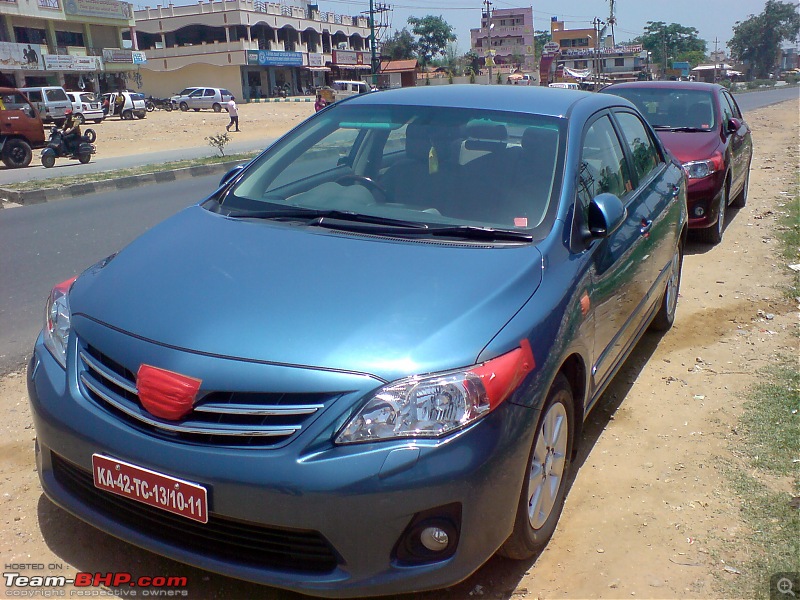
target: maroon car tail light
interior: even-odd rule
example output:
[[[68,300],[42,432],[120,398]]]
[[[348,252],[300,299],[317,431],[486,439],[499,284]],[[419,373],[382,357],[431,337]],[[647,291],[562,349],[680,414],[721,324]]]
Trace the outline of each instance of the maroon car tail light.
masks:
[[[202,382],[201,380],[170,371],[148,365],[142,364],[137,373],[137,385],[140,401],[147,411],[157,417],[170,420],[179,420],[191,411],[198,391]]]

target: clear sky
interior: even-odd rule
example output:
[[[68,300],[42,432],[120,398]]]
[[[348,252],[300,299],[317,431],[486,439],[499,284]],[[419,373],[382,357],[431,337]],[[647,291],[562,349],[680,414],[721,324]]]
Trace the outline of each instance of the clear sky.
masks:
[[[698,29],[700,38],[706,40],[708,52],[713,51],[715,38],[719,40],[718,47],[722,51],[731,38],[733,25],[763,11],[766,0],[615,0],[616,21],[615,38],[617,42],[627,41],[642,34],[647,21],[674,23]],[[389,32],[407,27],[407,16],[421,17],[427,15],[442,16],[456,31],[460,53],[469,50],[471,28],[479,27],[482,5],[479,0],[398,0],[394,5],[388,0],[382,0],[394,8],[386,19],[389,23]],[[551,15],[565,21],[565,27],[574,29],[590,27],[593,18],[598,17],[604,20],[609,16],[609,2],[605,0],[545,0],[532,4],[534,14],[534,26],[536,30],[548,30]],[[320,0],[320,9],[356,15],[363,10],[364,2],[352,3],[348,0]],[[528,2],[509,0],[491,0],[494,8],[513,8],[532,5]]]

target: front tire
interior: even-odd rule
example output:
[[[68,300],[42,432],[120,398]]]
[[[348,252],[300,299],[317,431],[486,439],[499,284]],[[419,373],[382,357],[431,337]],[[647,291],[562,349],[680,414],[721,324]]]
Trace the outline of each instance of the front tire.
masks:
[[[527,560],[542,551],[553,534],[563,508],[569,474],[575,428],[573,424],[574,404],[572,389],[565,376],[559,372],[550,389],[535,434],[512,533],[500,549],[501,555],[518,560]]]
[[[185,102],[181,102],[179,106],[181,111],[185,112],[188,111],[188,104]]]
[[[736,208],[742,208],[746,207],[749,184],[750,168],[749,162],[748,165],[742,190],[740,192],[732,201],[731,205]]]
[[[32,159],[32,151],[30,146],[26,141],[19,139],[8,139],[5,144],[2,151],[2,160],[5,165],[10,168],[23,168],[28,166]]]
[[[55,154],[51,152],[47,152],[42,154],[41,159],[42,165],[46,168],[52,168],[55,164]]]
[[[668,278],[662,298],[660,307],[650,326],[654,331],[665,332],[671,328],[674,322],[678,300],[681,276],[682,272],[683,250],[682,244],[679,244],[675,251],[670,267]]]

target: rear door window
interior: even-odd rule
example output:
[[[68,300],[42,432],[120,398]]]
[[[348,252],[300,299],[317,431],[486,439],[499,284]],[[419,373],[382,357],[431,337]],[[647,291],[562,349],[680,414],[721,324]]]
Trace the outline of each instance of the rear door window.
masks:
[[[206,89],[204,92],[204,96],[208,97],[212,97],[215,96],[215,90],[213,89]]]

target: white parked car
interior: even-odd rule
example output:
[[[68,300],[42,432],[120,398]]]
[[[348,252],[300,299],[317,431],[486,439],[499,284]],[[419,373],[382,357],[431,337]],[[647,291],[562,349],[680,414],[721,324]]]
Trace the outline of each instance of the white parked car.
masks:
[[[354,95],[363,94],[371,91],[372,89],[365,81],[354,81],[338,80],[333,83],[334,96],[334,100],[337,101]]]
[[[211,109],[217,112],[221,112],[225,104],[231,99],[232,95],[229,90],[222,88],[198,87],[194,88],[187,88],[177,95],[172,97],[173,104],[182,111],[186,111],[190,109],[197,111],[204,109]]]
[[[101,101],[91,92],[67,92],[67,96],[71,100],[73,107],[73,112],[80,123],[91,120],[99,124],[105,117],[102,107]]]
[[[103,94],[103,109],[107,116],[117,115],[124,120],[130,120],[136,117],[142,119],[146,117],[146,107],[145,96],[139,93],[124,91],[126,92],[114,92]],[[117,103],[117,99],[121,94],[124,100]]]

